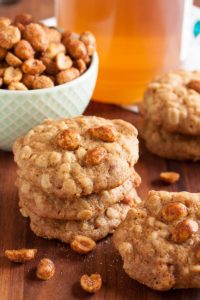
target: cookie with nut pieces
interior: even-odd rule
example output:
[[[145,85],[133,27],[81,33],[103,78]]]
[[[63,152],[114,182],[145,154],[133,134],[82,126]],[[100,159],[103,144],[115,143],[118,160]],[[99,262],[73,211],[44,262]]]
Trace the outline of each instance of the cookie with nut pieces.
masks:
[[[122,257],[125,270],[130,277],[151,288],[157,290],[168,290],[172,288],[200,288],[200,233],[199,229],[200,223],[200,194],[196,193],[180,192],[154,191],[150,191],[147,198],[140,207],[131,208],[124,222],[118,228],[114,234],[114,243]]]
[[[18,167],[18,176],[32,185],[38,187],[42,191],[60,198],[72,198],[99,192],[105,190],[112,189],[124,183],[132,175],[133,167],[138,159],[138,146],[137,131],[135,127],[129,123],[122,120],[110,120],[92,116],[80,116],[80,117],[56,120],[46,120],[41,124],[37,126],[30,131],[23,137],[19,138],[14,145],[14,157]]]

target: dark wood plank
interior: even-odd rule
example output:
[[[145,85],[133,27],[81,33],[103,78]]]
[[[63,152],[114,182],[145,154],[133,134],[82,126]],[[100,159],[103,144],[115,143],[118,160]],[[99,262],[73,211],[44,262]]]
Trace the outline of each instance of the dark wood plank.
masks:
[[[16,168],[14,163],[12,154],[4,152],[0,152],[0,263],[0,300],[62,300],[85,299],[100,300],[104,299],[113,300],[196,300],[200,298],[200,293],[196,290],[183,290],[160,293],[151,290],[141,285],[128,277],[123,270],[121,259],[112,244],[112,238],[110,237],[99,242],[96,251],[86,256],[81,256],[71,251],[68,246],[57,241],[49,241],[35,236],[29,228],[29,224],[28,220],[22,217],[18,211],[18,204],[17,190],[14,184],[16,176],[15,172]],[[141,141],[140,146],[141,153],[139,162],[136,168],[142,177],[142,184],[138,191],[142,197],[146,196],[149,189],[161,189],[173,191],[187,190],[193,192],[200,192],[200,186],[198,185],[200,178],[199,170],[200,164],[170,161],[166,161],[148,153]],[[89,115],[96,115],[111,118],[121,118],[130,122],[138,127],[140,124],[140,117],[130,112],[113,105],[100,104],[92,102],[89,106],[85,113]],[[15,265],[7,261],[3,256],[3,250],[10,248],[19,248],[21,247],[34,247],[38,249],[38,255],[36,259],[25,265]],[[80,276],[84,273],[92,273],[99,272],[103,278],[103,287],[97,294],[90,296],[81,290],[79,283]],[[42,282],[36,279],[35,274],[35,268],[39,259],[43,257],[51,258],[55,262],[56,268],[56,274],[52,279],[47,282]],[[159,173],[164,170],[176,170],[181,173],[181,179],[178,184],[167,186],[158,181]]]

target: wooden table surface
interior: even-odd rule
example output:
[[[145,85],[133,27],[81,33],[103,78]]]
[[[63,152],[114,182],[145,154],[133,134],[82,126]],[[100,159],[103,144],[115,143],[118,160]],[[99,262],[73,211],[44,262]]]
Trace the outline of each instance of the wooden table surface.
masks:
[[[123,270],[121,258],[113,246],[111,236],[98,243],[97,249],[92,253],[86,256],[81,256],[71,251],[68,245],[56,241],[39,238],[34,235],[29,228],[29,221],[21,216],[18,210],[18,201],[17,190],[14,184],[16,176],[16,167],[13,161],[12,153],[0,152],[0,261],[0,300],[63,300],[82,299],[101,300],[105,299],[110,300],[142,300],[146,299],[151,300],[193,300],[200,299],[200,291],[194,290],[182,290],[159,293],[143,286],[128,277]],[[141,197],[146,196],[149,189],[163,189],[171,191],[177,191],[186,190],[192,192],[200,192],[199,180],[200,182],[199,163],[188,163],[182,162],[166,161],[148,153],[141,141],[140,146],[140,159],[136,168],[142,178],[142,183],[139,189],[139,193]],[[137,126],[140,122],[140,117],[130,112],[115,106],[91,102],[85,114],[96,115],[111,118],[121,118],[128,121]],[[38,248],[38,253],[37,258],[30,262],[24,265],[13,264],[3,257],[4,249],[23,248]],[[85,273],[89,274],[95,272],[101,273],[103,280],[103,287],[99,292],[92,296],[88,295],[82,291],[79,285],[79,278]],[[35,268],[40,258],[47,257],[53,260],[56,266],[56,274],[52,279],[46,282],[39,281],[35,276]],[[158,180],[160,172],[165,170],[173,170],[178,171],[181,175],[181,180],[176,184],[167,186],[163,184]]]

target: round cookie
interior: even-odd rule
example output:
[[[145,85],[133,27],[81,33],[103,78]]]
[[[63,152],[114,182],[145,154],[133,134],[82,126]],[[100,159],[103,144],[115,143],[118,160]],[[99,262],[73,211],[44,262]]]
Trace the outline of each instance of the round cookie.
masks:
[[[150,191],[146,200],[140,207],[131,209],[128,214],[125,220],[117,229],[113,237],[115,246],[121,254],[124,264],[124,268],[129,276],[155,290],[167,290],[173,288],[200,288],[200,232],[199,228],[200,224],[200,194],[194,194],[186,192],[172,193],[164,191]]]
[[[102,118],[81,116],[80,117],[58,120],[46,120],[40,125],[31,130],[27,135],[17,140],[13,148],[15,160],[19,168],[18,173],[19,176],[45,192],[56,196],[60,198],[64,197],[71,198],[98,192],[114,188],[120,185],[131,176],[133,167],[138,159],[138,145],[137,132],[136,128],[129,123],[122,120],[107,120]]]
[[[159,77],[150,83],[145,93],[143,102],[141,105],[141,111],[143,114],[145,119],[150,120],[156,125],[162,127],[168,132],[192,135],[200,135],[200,72],[180,71],[175,72],[171,72]]]
[[[134,188],[139,185],[141,180],[138,174],[135,171],[132,176],[121,185],[113,189],[107,191],[103,191],[98,194],[92,194],[88,196],[84,196],[79,198],[75,198],[71,200],[60,199],[46,194],[42,192],[38,189],[30,186],[28,182],[18,179],[19,198],[20,198],[19,206],[25,207],[39,216],[49,218],[69,220],[87,220],[96,217],[104,212],[107,208],[116,203],[124,200],[125,201],[137,201],[137,194]]]
[[[162,128],[157,126],[151,122],[146,121],[142,130],[141,131],[141,135],[145,141],[146,146],[149,151],[161,157],[170,159],[181,160],[189,160],[196,161],[200,160],[200,136],[198,137],[189,136],[178,134],[169,133]]]
[[[96,218],[86,221],[67,221],[44,218],[38,216],[31,211],[24,207],[21,209],[21,213],[25,216],[30,216],[30,225],[33,232],[38,236],[50,239],[58,239],[66,243],[70,243],[76,235],[83,235],[91,238],[94,240],[99,240],[103,238],[114,231],[117,227],[125,218],[127,213],[130,208],[129,204],[118,203],[120,204],[115,204],[107,209],[104,213]]]

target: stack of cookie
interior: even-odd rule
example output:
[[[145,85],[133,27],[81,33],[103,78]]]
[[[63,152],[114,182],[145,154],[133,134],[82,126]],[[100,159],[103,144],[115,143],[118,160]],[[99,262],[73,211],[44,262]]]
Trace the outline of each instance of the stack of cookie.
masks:
[[[46,120],[40,125],[29,131],[27,135],[18,139],[14,146],[14,152],[15,160],[18,166],[18,175],[17,184],[19,191],[21,213],[30,218],[32,230],[39,236],[50,238],[57,238],[68,243],[78,234],[84,235],[96,240],[103,238],[117,227],[125,217],[130,207],[140,202],[135,189],[140,183],[140,176],[134,171],[134,166],[138,159],[138,146],[137,131],[133,125],[121,120],[107,120],[102,118],[81,116],[74,118],[54,121]]]
[[[171,73],[165,74],[149,84],[144,96],[144,100],[141,106],[141,111],[144,117],[144,126],[141,133],[146,142],[147,148],[152,152],[162,157],[180,160],[191,160],[195,161],[200,159],[200,72],[177,71]]]

